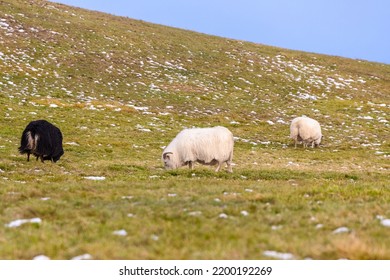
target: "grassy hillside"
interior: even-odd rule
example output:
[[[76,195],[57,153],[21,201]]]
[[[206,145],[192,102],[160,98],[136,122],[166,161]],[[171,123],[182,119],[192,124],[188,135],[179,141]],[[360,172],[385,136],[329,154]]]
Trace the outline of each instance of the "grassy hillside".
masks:
[[[383,225],[390,217],[390,133],[390,65],[293,51],[216,37],[41,1],[2,0],[0,7],[0,259],[31,259],[42,254],[52,259],[68,259],[87,253],[94,259],[254,259],[273,258],[265,252],[290,253],[292,258],[335,259],[390,259],[390,228]],[[174,171],[165,171],[160,160],[162,149],[184,127],[224,125],[235,134],[234,173],[214,173],[213,168],[197,165],[192,172],[185,168]],[[21,133],[29,121],[45,119],[57,125],[63,133],[65,154],[57,164],[26,161],[26,157],[18,154]],[[313,117],[321,123],[325,138],[319,149],[295,149],[288,137],[290,119],[301,115]],[[40,218],[14,228],[12,220]]]

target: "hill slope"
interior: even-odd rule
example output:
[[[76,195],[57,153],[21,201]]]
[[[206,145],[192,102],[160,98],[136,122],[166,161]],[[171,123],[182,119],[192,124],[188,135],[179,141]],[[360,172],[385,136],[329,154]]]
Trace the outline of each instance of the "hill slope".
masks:
[[[37,227],[26,225],[19,229],[0,228],[2,248],[0,258],[31,258],[40,253],[53,258],[68,258],[87,251],[95,258],[260,258],[264,250],[290,251],[298,258],[390,258],[390,243],[385,239],[388,231],[375,216],[389,217],[389,161],[390,66],[381,64],[293,51],[211,36],[41,1],[4,0],[0,5],[0,102],[2,117],[0,132],[0,165],[1,187],[0,224],[7,224],[12,220],[39,216],[43,222]],[[160,161],[161,149],[184,127],[222,125],[228,127],[236,137],[234,174],[214,173],[208,168],[197,166],[195,172],[181,171],[165,172]],[[55,123],[63,131],[65,154],[57,164],[28,162],[17,151],[22,131],[29,121],[43,118]],[[290,119],[301,115],[311,116],[321,123],[325,138],[321,149],[294,149],[288,137]],[[331,235],[333,229],[347,224],[351,231],[343,237]],[[128,237],[112,239],[112,231],[121,228],[128,230]],[[105,181],[86,180],[88,176],[101,176]],[[48,242],[58,234],[60,243]],[[207,248],[204,241],[212,241],[214,245]],[[227,213],[228,219],[217,218]],[[106,240],[106,247],[98,240]],[[308,245],[307,234],[312,236]]]

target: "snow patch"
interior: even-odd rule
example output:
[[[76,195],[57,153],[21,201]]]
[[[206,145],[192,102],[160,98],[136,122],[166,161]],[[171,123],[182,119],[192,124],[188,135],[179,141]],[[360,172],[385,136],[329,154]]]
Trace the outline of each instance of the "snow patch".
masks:
[[[350,232],[350,229],[346,227],[340,227],[336,229],[331,233],[335,234],[348,233]]]
[[[386,227],[390,227],[390,219],[386,219],[386,218],[380,215],[378,215],[375,217],[379,220],[380,220],[381,225],[385,226]]]
[[[154,234],[153,234],[149,237],[154,241],[158,241],[159,240],[159,236],[158,236]]]
[[[247,211],[243,210],[240,212],[242,216],[248,216],[249,214]]]
[[[227,219],[228,217],[228,215],[224,213],[221,213],[219,216],[219,218],[223,219]]]
[[[295,258],[293,254],[289,253],[283,253],[275,251],[274,251],[267,250],[263,252],[263,255],[266,257],[268,257],[283,260],[291,260]]]
[[[359,116],[358,118],[365,120],[373,120],[374,118],[370,116]]]
[[[75,142],[67,142],[63,144],[74,146],[79,146],[79,144]]]
[[[32,223],[39,224],[43,221],[39,218],[34,218],[30,219],[20,219],[12,221],[4,226],[11,228],[18,227],[26,223]]]
[[[98,181],[102,181],[106,179],[106,177],[102,176],[88,176],[84,177],[84,179]]]
[[[191,211],[193,212],[189,212],[188,215],[191,216],[199,216],[203,213],[200,211]]]
[[[32,260],[50,260],[50,258],[44,255],[39,255],[35,256]]]
[[[382,223],[380,224],[386,227],[390,227],[390,219],[384,219],[383,220],[382,219],[380,223]]]
[[[119,230],[113,231],[113,234],[119,236],[127,236],[127,231],[123,229]]]
[[[89,254],[85,254],[77,256],[76,256],[71,259],[72,260],[91,260],[92,258],[93,257]]]

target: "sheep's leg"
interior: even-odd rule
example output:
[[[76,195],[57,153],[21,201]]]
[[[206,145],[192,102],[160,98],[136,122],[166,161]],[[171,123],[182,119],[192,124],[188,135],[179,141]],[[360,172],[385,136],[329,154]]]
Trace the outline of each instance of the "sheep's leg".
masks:
[[[42,154],[40,157],[41,162],[44,163],[44,158]]]
[[[225,162],[227,163],[228,172],[231,173],[233,173],[232,166],[230,161]]]
[[[27,161],[31,160],[30,159],[30,153],[28,151],[27,156]]]
[[[193,170],[193,165],[192,161],[189,161],[188,165],[189,165],[190,170]]]
[[[222,164],[221,162],[218,162],[218,165],[215,171],[215,172],[219,172],[221,168]]]
[[[297,148],[297,145],[302,142],[297,138],[299,137],[297,137],[294,139],[295,145],[294,147]]]

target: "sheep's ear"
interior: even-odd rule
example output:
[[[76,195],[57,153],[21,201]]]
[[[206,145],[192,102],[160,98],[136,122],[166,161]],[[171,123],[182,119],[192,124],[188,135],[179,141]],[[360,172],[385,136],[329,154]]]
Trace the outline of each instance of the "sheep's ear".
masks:
[[[166,159],[170,159],[170,156],[169,155],[174,153],[171,152],[167,152],[163,154],[163,158]]]

